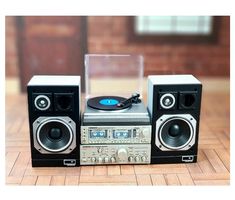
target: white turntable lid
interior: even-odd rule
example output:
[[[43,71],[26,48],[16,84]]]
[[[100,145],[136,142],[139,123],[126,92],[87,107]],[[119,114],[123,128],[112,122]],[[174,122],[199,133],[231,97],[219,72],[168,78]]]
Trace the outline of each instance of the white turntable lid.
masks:
[[[138,93],[142,96],[142,86],[144,67],[143,60],[143,56],[139,55],[132,55],[124,54],[126,55],[112,54],[86,54],[85,57],[85,71],[86,93],[86,99],[93,97],[102,96],[115,96],[130,97],[134,93]]]

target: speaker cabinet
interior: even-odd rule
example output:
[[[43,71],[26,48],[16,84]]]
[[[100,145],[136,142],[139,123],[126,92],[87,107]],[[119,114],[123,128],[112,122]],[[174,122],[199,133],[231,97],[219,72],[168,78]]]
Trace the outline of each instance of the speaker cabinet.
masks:
[[[193,75],[153,75],[148,77],[148,108],[151,118],[152,128],[151,163],[172,163],[197,162],[198,139],[201,101],[202,85]]]
[[[27,87],[28,97],[28,109],[29,115],[30,135],[32,167],[57,166],[78,166],[79,164],[80,124],[80,76],[33,76],[29,82]]]

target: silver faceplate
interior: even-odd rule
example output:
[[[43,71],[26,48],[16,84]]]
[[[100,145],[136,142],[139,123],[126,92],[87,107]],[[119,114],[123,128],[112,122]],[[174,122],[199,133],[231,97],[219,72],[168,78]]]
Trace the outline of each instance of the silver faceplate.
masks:
[[[151,125],[147,125],[149,126],[81,126],[81,144],[108,144],[127,143],[151,143]],[[96,137],[93,135],[103,133],[102,137],[98,135]],[[123,133],[127,135],[125,138],[122,134],[121,136],[120,133]],[[119,133],[119,138],[118,136]]]
[[[109,122],[114,123],[126,122],[143,123],[150,123],[150,118],[147,110],[143,103],[141,102],[142,103],[134,104],[133,104],[130,108],[122,110],[116,111],[106,111],[94,109],[87,106],[86,105],[85,111],[83,117],[83,122],[84,124],[89,123],[93,123],[93,122],[97,123],[98,122],[105,123]]]
[[[128,145],[127,144],[123,145],[80,145],[80,164],[83,165],[96,165],[115,164],[148,164],[150,163],[151,153],[151,144],[132,144]]]

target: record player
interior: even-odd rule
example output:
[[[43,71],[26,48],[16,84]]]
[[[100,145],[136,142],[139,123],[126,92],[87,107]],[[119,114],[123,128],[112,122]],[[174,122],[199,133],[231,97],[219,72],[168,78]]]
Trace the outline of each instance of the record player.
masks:
[[[132,123],[132,125],[136,124],[149,125],[149,115],[144,104],[139,98],[140,94],[134,94],[128,99],[122,97],[114,96],[102,96],[89,99],[86,106],[83,119],[83,124],[86,125],[101,125],[99,124],[106,125],[127,125]]]
[[[142,93],[143,60],[142,56],[130,55],[90,55],[85,55],[86,83],[86,100],[81,129],[80,162],[81,165],[119,164],[150,164],[151,136],[151,127],[149,114],[141,98]],[[105,73],[100,73],[102,71]]]

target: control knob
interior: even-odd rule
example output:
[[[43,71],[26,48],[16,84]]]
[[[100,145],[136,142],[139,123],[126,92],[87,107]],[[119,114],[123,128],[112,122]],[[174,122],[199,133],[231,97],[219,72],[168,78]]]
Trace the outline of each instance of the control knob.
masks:
[[[112,164],[113,163],[116,161],[115,157],[111,157],[110,159]]]
[[[139,162],[140,160],[139,156],[136,156],[135,159],[136,162]]]
[[[108,163],[109,162],[109,158],[107,157],[105,157],[104,160],[105,163]]]
[[[142,156],[141,160],[144,162],[147,160],[146,156]]]
[[[98,160],[99,163],[102,163],[103,160],[102,157],[99,157]]]
[[[148,138],[149,136],[149,130],[147,129],[143,129],[142,132],[142,136],[143,134],[144,138]]]
[[[133,162],[134,160],[135,159],[131,156],[128,158],[129,162]]]
[[[128,153],[126,149],[124,148],[120,148],[117,153],[118,159],[121,161],[127,161],[128,155]]]

